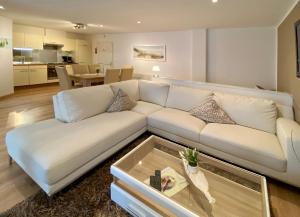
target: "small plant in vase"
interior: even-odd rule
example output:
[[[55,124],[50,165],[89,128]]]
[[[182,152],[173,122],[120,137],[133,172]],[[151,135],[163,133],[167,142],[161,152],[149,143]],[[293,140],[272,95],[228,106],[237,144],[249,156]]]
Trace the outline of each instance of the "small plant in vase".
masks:
[[[187,148],[183,151],[180,151],[179,153],[181,157],[181,158],[186,160],[188,165],[187,164],[187,169],[192,173],[196,173],[198,170],[198,152],[197,152],[195,147],[195,149],[191,149]]]

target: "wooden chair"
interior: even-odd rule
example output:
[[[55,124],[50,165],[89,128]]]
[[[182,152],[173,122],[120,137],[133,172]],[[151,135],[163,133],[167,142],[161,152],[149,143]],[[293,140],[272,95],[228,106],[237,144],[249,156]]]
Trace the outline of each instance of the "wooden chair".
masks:
[[[127,64],[122,67],[124,68],[133,68],[133,65],[132,65]]]
[[[118,82],[120,81],[120,69],[107,69],[104,77],[104,84],[106,84]]]
[[[131,80],[133,76],[133,68],[122,68],[121,71],[120,80],[123,81],[127,80]]]
[[[59,84],[62,91],[63,90],[72,89],[73,88],[71,79],[70,78],[68,75],[67,71],[65,67],[66,66],[56,66],[55,69],[59,80]]]
[[[92,65],[88,65],[89,72],[90,74],[101,73],[103,72],[101,64],[94,64]]]
[[[73,73],[76,74],[87,74],[89,73],[89,69],[87,65],[74,64],[72,65]]]

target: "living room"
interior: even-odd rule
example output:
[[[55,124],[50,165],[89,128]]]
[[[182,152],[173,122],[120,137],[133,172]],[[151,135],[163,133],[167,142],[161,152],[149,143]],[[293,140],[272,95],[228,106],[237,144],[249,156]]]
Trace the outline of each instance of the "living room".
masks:
[[[240,1],[236,0],[146,1],[90,1],[88,5],[83,1],[70,2],[66,1],[0,1],[0,137],[1,168],[0,175],[0,216],[241,216],[298,216],[300,212],[300,158],[299,93],[300,71],[298,62],[300,50],[299,0]],[[193,166],[192,157],[197,158]]]

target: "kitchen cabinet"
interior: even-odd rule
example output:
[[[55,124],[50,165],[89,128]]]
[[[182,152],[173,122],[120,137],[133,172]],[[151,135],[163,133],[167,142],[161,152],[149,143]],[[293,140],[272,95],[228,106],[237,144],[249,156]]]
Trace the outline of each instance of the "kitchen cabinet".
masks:
[[[45,43],[58,44],[64,44],[64,39],[66,38],[66,34],[65,32],[49,29],[45,29],[45,34],[44,41]]]
[[[76,62],[80,64],[91,64],[92,60],[92,55],[91,46],[89,42],[85,40],[76,40]]]
[[[43,36],[41,35],[25,33],[24,47],[26,48],[39,49],[43,49]]]
[[[47,67],[46,65],[43,65],[39,66],[29,66],[28,70],[29,72],[29,83],[30,85],[39,84],[47,83],[48,82],[47,77]]]
[[[13,48],[22,48],[24,47],[24,43],[25,33],[21,32],[13,32]]]
[[[29,85],[29,79],[28,66],[15,66],[13,67],[14,77],[14,86],[20,86]]]
[[[13,47],[16,48],[26,48],[39,49],[43,49],[43,46],[44,32],[43,28],[34,27],[30,26],[18,25],[15,24],[13,27]]]
[[[76,40],[74,39],[65,38],[63,43],[64,45],[65,46],[61,49],[64,51],[75,51],[76,47]]]
[[[48,83],[47,76],[47,66],[45,65],[41,65],[31,66],[25,65],[27,66],[14,66],[13,70],[14,72],[14,86],[21,86],[39,84]]]
[[[42,35],[26,33],[18,32],[14,32],[13,35],[13,48],[24,48],[39,49],[43,49],[43,37]]]

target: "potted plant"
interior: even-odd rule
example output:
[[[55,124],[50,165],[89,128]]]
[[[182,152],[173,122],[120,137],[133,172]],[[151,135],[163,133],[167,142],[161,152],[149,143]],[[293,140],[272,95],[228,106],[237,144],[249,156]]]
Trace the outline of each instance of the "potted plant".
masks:
[[[197,152],[195,147],[195,149],[191,149],[187,148],[183,151],[179,152],[182,159],[185,159],[187,162],[187,169],[192,173],[196,173],[198,170],[198,152]]]

